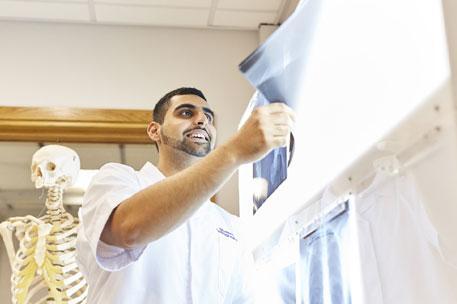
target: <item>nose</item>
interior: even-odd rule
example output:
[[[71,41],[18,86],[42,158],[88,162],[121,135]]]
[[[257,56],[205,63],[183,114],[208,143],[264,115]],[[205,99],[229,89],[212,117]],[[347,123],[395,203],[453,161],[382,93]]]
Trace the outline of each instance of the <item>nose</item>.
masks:
[[[202,127],[206,126],[208,123],[208,119],[204,112],[199,110],[198,115],[194,116],[196,117],[195,122],[198,125]]]

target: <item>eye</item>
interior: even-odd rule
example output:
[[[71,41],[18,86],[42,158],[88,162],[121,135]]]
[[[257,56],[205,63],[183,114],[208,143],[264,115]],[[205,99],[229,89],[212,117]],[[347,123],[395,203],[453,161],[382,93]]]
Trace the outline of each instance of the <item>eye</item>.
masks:
[[[207,113],[205,113],[205,115],[210,123],[212,123],[214,118],[213,117],[211,114]]]
[[[193,111],[188,110],[184,110],[180,112],[180,115],[186,117],[191,117],[193,113],[191,112]]]

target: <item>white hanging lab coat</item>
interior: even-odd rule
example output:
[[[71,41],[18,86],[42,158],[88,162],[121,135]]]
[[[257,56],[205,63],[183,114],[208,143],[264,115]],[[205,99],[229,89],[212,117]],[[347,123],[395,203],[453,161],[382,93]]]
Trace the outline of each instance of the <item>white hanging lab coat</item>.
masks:
[[[422,199],[417,190],[413,177],[409,174],[392,177],[384,174],[378,174],[370,187],[358,196],[356,202],[357,226],[358,226],[363,284],[366,303],[381,304],[429,304],[433,303],[452,304],[457,303],[457,293],[455,288],[452,284],[457,275],[457,271],[441,253],[441,248],[438,234],[428,217],[423,205]]]

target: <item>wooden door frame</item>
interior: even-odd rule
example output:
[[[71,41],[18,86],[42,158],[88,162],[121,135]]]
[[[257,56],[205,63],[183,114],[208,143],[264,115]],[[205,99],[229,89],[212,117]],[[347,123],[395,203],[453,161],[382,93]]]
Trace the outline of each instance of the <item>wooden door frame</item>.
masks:
[[[91,143],[123,143],[150,144],[151,141],[146,132],[146,128],[152,117],[152,110],[95,109],[81,108],[51,107],[0,107],[0,141],[45,142],[68,142]]]

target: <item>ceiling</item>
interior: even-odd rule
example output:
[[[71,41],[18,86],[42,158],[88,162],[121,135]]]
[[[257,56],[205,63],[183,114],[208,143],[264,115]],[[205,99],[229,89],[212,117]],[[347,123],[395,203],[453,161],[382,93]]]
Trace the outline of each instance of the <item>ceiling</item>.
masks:
[[[30,167],[33,155],[43,144],[24,142],[0,142],[0,192],[0,220],[13,216],[28,214],[38,216],[43,209],[46,197],[45,191],[41,189],[35,189],[34,185],[31,180]],[[108,162],[115,162],[127,164],[136,169],[140,169],[146,161],[156,162],[158,156],[155,148],[153,144],[127,144],[123,145],[113,144],[85,144],[65,143],[64,146],[71,148],[77,152],[80,158],[82,169],[94,170],[99,168],[104,164]],[[68,211],[75,213],[81,202],[83,192],[78,189],[68,189],[64,194],[64,202]]]
[[[274,24],[282,22],[296,6],[299,0],[0,0],[0,20],[60,22],[127,25],[145,25],[171,27],[256,30],[261,23]]]

